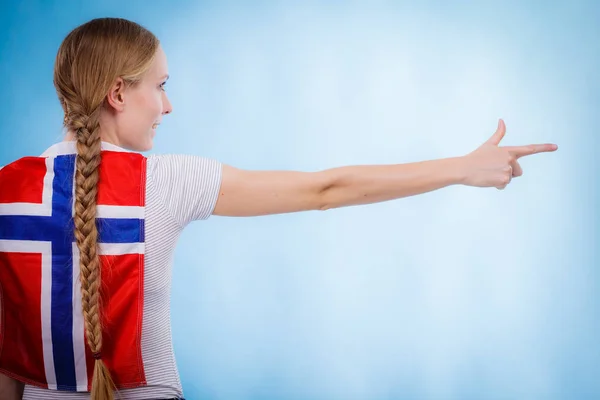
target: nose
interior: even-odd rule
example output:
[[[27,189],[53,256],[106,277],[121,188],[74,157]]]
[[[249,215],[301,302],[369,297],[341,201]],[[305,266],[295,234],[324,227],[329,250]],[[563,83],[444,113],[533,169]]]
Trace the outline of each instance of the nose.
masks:
[[[163,115],[171,113],[173,109],[172,105],[166,94],[166,93],[163,92],[163,111],[162,113]]]

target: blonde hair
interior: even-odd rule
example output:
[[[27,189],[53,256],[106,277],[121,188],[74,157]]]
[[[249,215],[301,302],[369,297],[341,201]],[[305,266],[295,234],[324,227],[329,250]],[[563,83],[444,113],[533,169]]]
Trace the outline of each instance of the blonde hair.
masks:
[[[54,85],[65,114],[64,126],[73,133],[77,142],[76,176],[75,181],[75,211],[74,216],[75,236],[80,255],[80,273],[82,304],[85,326],[86,339],[95,359],[91,391],[91,400],[112,400],[115,388],[110,372],[102,360],[102,332],[100,302],[101,269],[97,248],[98,233],[96,223],[98,170],[101,158],[100,113],[106,102],[106,97],[118,77],[122,78],[127,86],[137,84],[151,65],[159,45],[158,39],[148,30],[134,22],[119,18],[97,18],[77,27],[68,34],[59,48],[54,67]]]

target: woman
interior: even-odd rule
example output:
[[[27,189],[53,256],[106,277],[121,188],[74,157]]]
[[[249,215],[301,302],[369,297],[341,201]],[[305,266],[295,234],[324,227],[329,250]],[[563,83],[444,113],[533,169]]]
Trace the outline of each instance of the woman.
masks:
[[[171,258],[179,233],[190,221],[207,219],[210,215],[251,216],[326,209],[379,202],[420,194],[455,184],[504,189],[514,177],[522,176],[519,157],[558,149],[552,144],[506,147],[498,146],[506,130],[501,119],[493,136],[476,150],[462,157],[395,165],[341,167],[318,172],[266,171],[244,171],[207,158],[180,155],[144,156],[138,153],[151,149],[157,126],[173,110],[164,89],[168,74],[166,56],[156,36],[138,24],[121,18],[95,19],[74,29],[62,42],[55,62],[54,83],[65,114],[66,140],[51,147],[39,157],[23,157],[0,170],[0,293],[2,316],[0,334],[0,398],[53,399],[112,399],[115,394],[124,399],[162,399],[183,397],[171,341],[169,311]]]

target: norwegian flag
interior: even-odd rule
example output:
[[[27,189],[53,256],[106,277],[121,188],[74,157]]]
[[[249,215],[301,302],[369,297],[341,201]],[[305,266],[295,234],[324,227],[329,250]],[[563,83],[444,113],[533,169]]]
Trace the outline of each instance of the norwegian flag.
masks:
[[[85,338],[79,275],[79,253],[74,236],[74,188],[75,154],[60,154],[47,157],[25,157],[0,169],[0,372],[27,383],[45,388],[72,391],[90,391],[94,360]],[[144,222],[146,158],[136,153],[103,150],[99,172],[97,218],[99,250],[101,265],[101,307],[103,331],[102,355],[119,389],[146,385],[141,352],[141,339],[143,304],[144,252]]]

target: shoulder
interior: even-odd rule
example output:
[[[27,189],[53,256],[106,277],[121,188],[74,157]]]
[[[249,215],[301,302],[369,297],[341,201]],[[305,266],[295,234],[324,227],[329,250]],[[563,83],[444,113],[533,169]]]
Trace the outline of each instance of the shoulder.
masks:
[[[11,162],[5,166],[0,165],[0,178],[6,179],[11,177],[20,179],[24,176],[29,176],[33,175],[36,177],[43,176],[46,172],[48,166],[53,164],[48,164],[48,160],[43,157],[26,156]]]
[[[206,219],[213,211],[218,197],[222,176],[222,164],[215,159],[199,156],[180,154],[150,155],[147,160],[147,171],[148,181],[152,188],[157,191],[165,206],[182,227],[193,220]]]
[[[162,154],[160,155],[151,155],[147,157],[147,167],[149,173],[175,173],[184,174],[187,172],[192,172],[216,170],[220,170],[221,164],[218,160],[212,158],[186,154]]]

